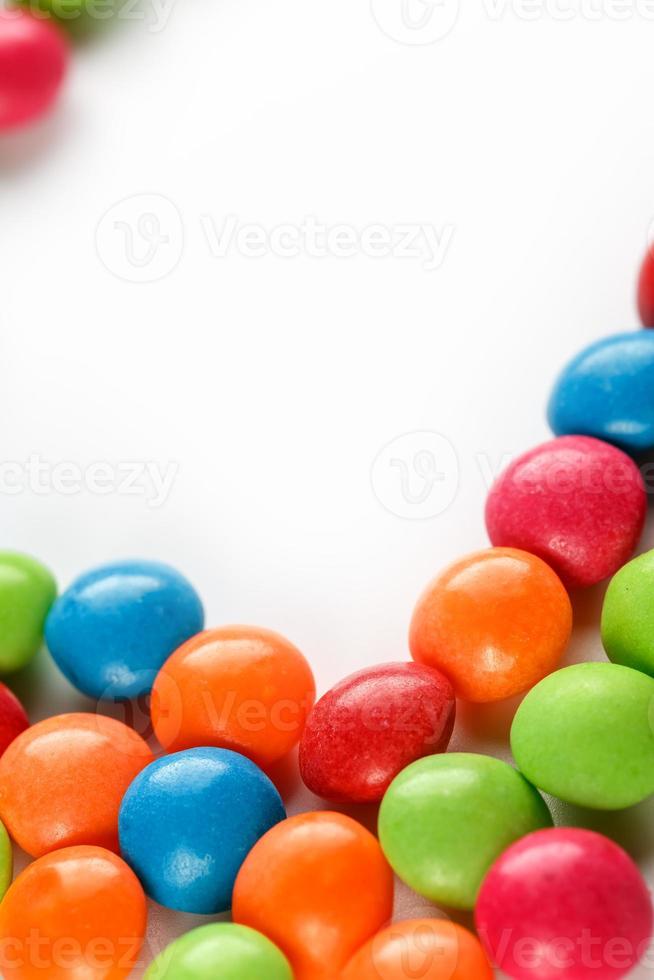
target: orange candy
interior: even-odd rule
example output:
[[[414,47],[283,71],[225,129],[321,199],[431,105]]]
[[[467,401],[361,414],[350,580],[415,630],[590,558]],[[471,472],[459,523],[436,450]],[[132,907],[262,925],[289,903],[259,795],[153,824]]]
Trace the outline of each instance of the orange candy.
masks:
[[[342,974],[342,980],[405,980],[418,977],[422,980],[493,980],[493,972],[479,940],[465,928],[446,920],[416,919],[396,923],[381,932],[364,946],[352,959]]]
[[[154,757],[142,737],[117,720],[93,714],[69,714],[57,716],[33,725],[12,742],[0,760],[0,816],[14,840],[32,856],[37,857],[59,848],[80,844],[90,844],[118,851],[118,814],[123,795],[134,778]]]
[[[7,980],[119,980],[128,976],[135,966],[146,930],[146,900],[139,881],[129,867],[117,856],[101,848],[82,846],[60,850],[39,859],[29,866],[13,883],[0,906],[0,973]]]
[[[284,952],[293,967],[295,980],[333,980],[359,948],[390,920],[393,904],[393,876],[376,839],[363,827],[348,817],[337,813],[321,812],[295,816],[277,825],[260,840],[246,859],[237,878],[233,896],[233,917],[235,922],[251,927],[267,936]]]
[[[167,751],[173,752],[195,747],[213,746],[238,751],[265,768],[287,754],[300,739],[308,713],[315,699],[315,682],[309,665],[301,652],[280,635],[262,628],[235,626],[202,632],[185,643],[166,661],[154,684],[152,702],[152,720],[157,737]]]
[[[453,683],[458,697],[473,702],[492,702],[518,694],[531,687],[556,667],[569,641],[572,627],[572,608],[567,592],[555,572],[540,559],[526,552],[508,548],[492,548],[469,555],[450,566],[429,585],[416,606],[410,628],[410,648],[414,660],[440,669]]]

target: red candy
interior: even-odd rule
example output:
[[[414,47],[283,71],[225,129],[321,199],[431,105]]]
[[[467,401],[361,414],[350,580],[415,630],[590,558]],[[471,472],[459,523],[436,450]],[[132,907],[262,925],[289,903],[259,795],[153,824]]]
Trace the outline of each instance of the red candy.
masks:
[[[622,451],[597,439],[581,436],[564,436],[541,445],[524,454],[511,464],[492,487],[486,504],[486,523],[490,539],[495,546],[519,548],[537,555],[552,567],[568,587],[585,587],[593,585],[611,576],[630,558],[636,547],[644,525],[647,502],[642,476],[635,463]]]
[[[641,319],[644,326],[649,328],[654,327],[654,246],[648,250],[641,269],[638,287],[638,306]]]
[[[302,777],[308,788],[318,795],[332,801],[365,803],[379,801],[396,775],[409,764],[426,755],[443,751],[447,748],[454,724],[455,706],[454,692],[450,681],[436,669],[420,664],[399,663],[379,665],[356,673],[341,682],[320,699],[309,716],[300,745],[300,765]]]
[[[517,980],[615,980],[629,973],[646,951],[652,931],[652,908],[648,890],[638,869],[630,857],[616,844],[600,834],[575,828],[546,829],[529,835],[510,847],[493,865],[482,885],[475,913],[477,929],[489,955],[504,973]]]
[[[13,9],[0,9],[0,130],[7,129],[32,121],[47,111],[56,98],[67,69],[69,50],[65,35],[53,22],[42,17],[37,17],[24,10]]]
[[[16,737],[29,727],[29,722],[26,712],[18,699],[9,688],[0,682],[0,757]]]

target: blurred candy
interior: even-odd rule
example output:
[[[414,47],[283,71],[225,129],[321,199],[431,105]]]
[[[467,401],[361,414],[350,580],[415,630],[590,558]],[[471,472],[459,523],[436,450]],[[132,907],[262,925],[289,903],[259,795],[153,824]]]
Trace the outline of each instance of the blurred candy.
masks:
[[[15,738],[29,727],[29,719],[21,703],[9,688],[0,683],[0,757]]]
[[[234,881],[241,864],[258,839],[286,816],[281,799],[272,783],[254,763],[242,756],[227,750],[208,747],[190,750],[158,759],[137,776],[125,795],[119,819],[121,852],[140,878],[148,895],[160,904],[178,911],[201,914],[215,914],[229,909]]]
[[[129,975],[136,964],[146,929],[146,902],[141,886],[133,873],[119,857],[101,848],[82,846],[60,850],[39,859],[18,876],[0,906],[0,970],[5,980],[119,980]]]
[[[63,32],[50,21],[16,8],[0,8],[0,131],[31,122],[46,112],[55,101],[66,73],[69,57],[68,45]]]
[[[617,573],[610,582],[604,601],[601,624],[603,644],[609,659],[613,662],[642,671],[654,677],[654,551],[650,551],[634,559]]]
[[[560,670],[541,681],[526,697],[517,710],[511,730],[511,746],[517,765],[529,780],[542,790],[570,803],[595,809],[621,809],[639,802],[654,792],[654,739],[652,731],[652,714],[654,703],[654,680],[638,671],[610,663],[582,663]]]
[[[0,673],[8,673],[24,667],[39,650],[43,639],[43,629],[46,615],[56,596],[56,583],[48,569],[30,556],[0,550]],[[2,41],[0,37],[0,121],[2,117],[2,84],[1,55]],[[0,36],[2,32],[3,12],[0,8]]]
[[[356,954],[342,974],[342,980],[409,980],[413,978],[421,980],[493,980],[493,972],[478,939],[466,929],[450,921],[434,919],[419,919],[398,922],[379,933]]]
[[[573,828],[556,828],[531,834],[511,846],[492,867],[483,884],[476,909],[476,924],[487,951],[504,973],[516,980],[566,980],[617,979],[629,973],[646,951],[652,931],[652,907],[647,887],[631,858],[613,842],[597,833]]]
[[[640,274],[638,285],[638,306],[641,319],[644,326],[649,328],[654,327],[654,247],[650,246],[644,259]]]
[[[244,926],[228,923],[215,923],[197,928],[176,940],[155,960],[146,972],[144,980],[293,980],[291,969],[285,957],[266,937]]]
[[[548,412],[551,429],[558,435],[589,435],[614,443],[629,452],[645,451],[654,447],[654,335],[645,330],[611,336],[588,346],[570,362],[560,376],[551,395]]]
[[[495,548],[471,554],[450,566],[429,585],[416,606],[410,628],[410,647],[413,659],[439,669],[453,682],[457,697],[476,702],[496,701],[525,691],[556,667],[569,641],[572,624],[572,611],[569,598],[559,578],[542,560],[523,551],[505,548]]]
[[[167,657],[184,641],[202,629],[204,617],[201,601],[190,583],[179,573],[168,565],[147,561],[124,561],[102,566],[79,577],[56,601],[46,622],[46,641],[51,653],[61,670],[73,685],[90,697],[112,699],[135,698],[150,691],[154,678]]]
[[[270,630],[254,627],[235,626],[209,630],[191,639],[175,652],[165,664],[154,685],[152,704],[152,720],[157,738],[168,751],[211,745],[231,749],[249,757],[259,765],[266,767],[288,753],[299,740],[309,711],[315,698],[315,685],[311,670],[304,656],[287,640]]]
[[[473,908],[483,878],[492,863],[508,845],[527,833],[551,825],[551,816],[542,798],[523,776],[504,762],[488,756],[452,753],[419,760],[407,768],[393,781],[382,802],[379,817],[379,836],[383,851],[398,876],[415,891],[436,903],[460,909]]]
[[[113,850],[118,850],[118,813],[123,795],[134,778],[152,759],[152,753],[141,737],[122,723],[110,718],[88,714],[70,714],[57,716],[33,725],[15,739],[0,760],[0,815],[14,840],[31,855],[37,857],[55,849],[78,844],[93,844]]]
[[[509,466],[492,487],[486,506],[486,525],[493,545],[521,548],[537,555],[550,565],[570,588],[591,586],[610,576],[627,561],[636,548],[645,520],[647,501],[642,475],[634,462],[620,450],[596,439],[580,436],[568,436],[552,440],[524,454]]]
[[[0,822],[0,900],[4,895],[11,884],[13,869],[13,851],[10,839],[4,825]]]
[[[391,919],[393,903],[393,878],[376,839],[358,823],[340,813],[321,812],[295,816],[278,825],[260,840],[243,864],[234,888],[233,919],[266,934],[288,956],[296,980],[333,980],[360,947]]]
[[[336,802],[378,802],[394,777],[415,759],[447,749],[456,714],[453,687],[444,675],[430,667],[412,663],[396,663],[371,667],[354,674],[342,681],[320,699],[309,716],[300,745],[300,765],[302,777],[308,788],[318,795]]]

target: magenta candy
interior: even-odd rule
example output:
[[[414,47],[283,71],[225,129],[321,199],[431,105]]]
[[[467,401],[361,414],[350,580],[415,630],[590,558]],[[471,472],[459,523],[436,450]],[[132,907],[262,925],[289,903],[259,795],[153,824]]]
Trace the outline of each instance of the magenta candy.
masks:
[[[35,120],[49,109],[56,98],[65,75],[69,57],[69,45],[62,30],[51,21],[43,17],[38,17],[22,9],[0,9],[0,132]]]
[[[29,727],[29,720],[24,708],[18,699],[6,685],[0,683],[0,757],[15,738]]]
[[[595,832],[573,828],[558,828],[538,831],[523,838],[504,852],[491,868],[482,885],[475,912],[477,929],[489,956],[503,972],[515,980],[615,980],[629,973],[645,953],[652,933],[652,906],[647,887],[633,860],[614,842]]]
[[[409,764],[424,756],[445,750],[451,736],[455,714],[455,699],[451,682],[436,669],[416,663],[389,663],[359,671],[342,681],[319,700],[309,715],[300,745],[300,765],[302,777],[308,788],[318,795],[333,802],[351,802],[366,803],[379,801],[396,775]]]
[[[536,554],[550,565],[570,589],[591,586],[613,575],[633,554],[643,529],[647,504],[644,481],[636,464],[620,450],[597,439],[581,436],[565,436],[547,442],[522,455],[507,468],[491,489],[486,506],[486,524],[491,542],[496,546],[517,548]]]

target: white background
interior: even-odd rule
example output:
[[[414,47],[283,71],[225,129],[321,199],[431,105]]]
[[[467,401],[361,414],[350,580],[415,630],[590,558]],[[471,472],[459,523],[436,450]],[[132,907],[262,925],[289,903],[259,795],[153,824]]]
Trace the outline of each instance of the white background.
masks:
[[[637,327],[633,285],[654,213],[652,102],[654,6],[643,0],[561,0],[541,5],[468,0],[448,35],[425,44],[454,23],[454,0],[429,8],[414,0],[404,27],[397,0],[176,0],[162,25],[151,5],[112,24],[79,47],[59,111],[42,126],[1,140],[1,460],[22,466],[36,458],[41,474],[2,470],[2,542],[40,557],[54,569],[62,587],[87,567],[126,555],[163,559],[183,569],[204,596],[210,625],[244,621],[276,628],[300,646],[315,668],[320,690],[365,664],[407,658],[406,632],[414,600],[429,578],[456,556],[486,545],[482,510],[488,481],[503,459],[548,437],[544,406],[555,374],[572,352],[601,335]],[[364,236],[350,257],[320,254],[301,236],[305,218],[358,235],[378,225],[395,241],[404,226],[430,226],[446,246],[439,269],[425,269],[425,254],[372,256]],[[652,872],[654,804],[614,816],[559,810],[559,818],[609,832]],[[506,735],[513,706],[460,711],[453,747],[480,749],[508,758]],[[86,468],[93,464],[152,463],[176,475],[167,500],[154,507],[151,484],[128,494],[117,477],[101,495]],[[43,658],[18,684],[35,718],[88,704],[69,689]],[[241,241],[219,256],[214,243],[229,215],[239,225],[294,228],[299,255],[282,257],[274,245],[255,258]],[[601,589],[576,600],[577,628],[569,660],[602,656],[598,628]],[[152,910],[151,949],[198,920]],[[442,480],[427,484],[412,466],[434,450]],[[426,903],[400,888],[398,915],[424,913]],[[291,812],[314,804],[296,786],[288,795]],[[148,261],[153,220],[164,239]]]

